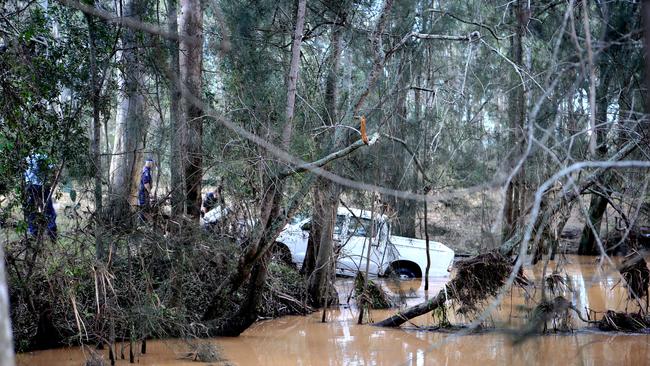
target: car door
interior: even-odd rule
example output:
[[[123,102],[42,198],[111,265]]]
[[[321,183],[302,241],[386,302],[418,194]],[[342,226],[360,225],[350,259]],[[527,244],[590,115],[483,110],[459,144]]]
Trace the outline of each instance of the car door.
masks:
[[[369,273],[373,274],[377,274],[381,257],[381,251],[378,244],[378,232],[370,241],[371,230],[370,223],[370,219],[350,217],[347,228],[345,238],[342,238],[341,245],[342,248],[339,256],[337,268],[339,274],[352,275],[359,271],[365,271],[368,246],[371,242]]]

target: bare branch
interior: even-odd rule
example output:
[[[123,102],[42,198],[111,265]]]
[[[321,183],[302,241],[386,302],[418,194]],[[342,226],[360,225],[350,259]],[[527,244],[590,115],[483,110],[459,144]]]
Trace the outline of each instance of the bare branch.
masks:
[[[360,139],[352,144],[342,149],[332,153],[316,161],[302,164],[292,169],[280,173],[277,178],[281,179],[297,173],[314,170],[315,168],[319,168],[327,164],[332,161],[348,155],[357,149],[367,144],[361,139]],[[372,146],[379,138],[379,133],[374,133],[369,140],[367,146]]]
[[[411,38],[414,38],[430,40],[457,41],[465,41],[470,42],[478,40],[481,38],[481,34],[477,31],[474,31],[468,34],[460,36],[458,35],[450,35],[428,34],[416,32],[411,32],[407,34],[392,48],[386,52],[386,57],[397,51],[400,48]]]
[[[76,9],[82,12],[105,20],[111,23],[117,24],[154,35],[158,35],[169,40],[183,40],[194,45],[200,42],[192,37],[171,33],[164,29],[164,28],[129,17],[119,17],[112,13],[87,5],[81,3],[75,0],[56,0],[61,4],[70,8]]]

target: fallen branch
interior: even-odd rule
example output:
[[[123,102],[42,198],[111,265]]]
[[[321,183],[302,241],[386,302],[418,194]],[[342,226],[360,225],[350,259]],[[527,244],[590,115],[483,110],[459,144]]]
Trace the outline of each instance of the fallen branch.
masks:
[[[302,164],[280,173],[275,177],[278,179],[282,179],[297,173],[301,173],[306,171],[310,171],[316,168],[319,168],[335,160],[346,156],[358,149],[366,144],[363,139],[359,139],[350,145],[342,149],[332,153],[316,161]],[[379,138],[378,132],[371,135],[367,145],[372,146]]]

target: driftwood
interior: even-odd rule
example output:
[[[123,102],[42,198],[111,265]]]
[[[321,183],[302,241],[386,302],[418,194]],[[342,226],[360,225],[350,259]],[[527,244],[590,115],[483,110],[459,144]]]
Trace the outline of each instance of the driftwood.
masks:
[[[444,289],[439,292],[437,296],[423,303],[416,305],[398,313],[380,322],[373,324],[377,326],[388,327],[398,327],[409,320],[437,309],[443,307],[447,298]]]

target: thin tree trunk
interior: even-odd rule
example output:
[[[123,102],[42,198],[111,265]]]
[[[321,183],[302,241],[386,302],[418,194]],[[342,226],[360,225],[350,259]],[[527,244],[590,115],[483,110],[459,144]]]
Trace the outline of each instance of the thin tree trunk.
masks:
[[[336,221],[336,216],[341,189],[338,185],[322,177],[318,177],[314,190],[314,206],[312,218],[312,222],[320,231],[314,235],[311,250],[315,258],[313,272],[304,272],[311,275],[308,288],[310,302],[313,306],[328,305],[323,302],[328,286],[327,281],[329,281],[328,270],[331,266],[329,262],[333,257],[333,232]],[[334,24],[332,28],[331,42],[330,67],[326,82],[325,103],[326,115],[331,126],[338,124],[338,75],[340,68],[342,49],[342,37],[343,27],[339,24]],[[345,18],[345,13],[339,13],[335,23],[339,23]],[[327,145],[334,145],[335,141]],[[338,135],[335,130],[334,136]]]
[[[121,61],[125,66],[122,74],[121,91],[118,97],[118,110],[116,118],[116,130],[110,169],[110,190],[111,194],[108,198],[109,214],[111,219],[115,222],[122,222],[129,217],[132,192],[136,189],[134,177],[138,174],[139,167],[137,165],[138,155],[144,147],[143,141],[148,122],[145,116],[143,89],[144,75],[136,32],[129,28],[123,28],[122,41]],[[146,1],[127,0],[124,6],[124,17],[139,19],[146,8]]]
[[[644,0],[642,4],[642,18],[644,38],[644,52],[645,68],[644,72],[645,76],[645,85],[647,90],[650,90],[650,0]],[[650,144],[650,124],[648,121],[646,115],[645,122],[645,127],[644,134],[647,144]],[[646,113],[650,113],[650,94],[646,90],[645,98],[645,109]]]
[[[509,108],[510,126],[510,144],[517,147],[516,151],[516,155],[513,160],[519,158],[524,152],[525,141],[524,129],[526,121],[525,85],[522,84],[517,72],[511,71],[512,79],[517,85],[512,92],[514,94],[511,100]],[[525,167],[522,165],[520,169],[509,184],[506,191],[504,210],[504,219],[502,231],[504,240],[510,237],[514,232],[522,210],[521,204],[525,199]],[[530,10],[527,5],[527,0],[517,0],[517,5],[513,8],[517,21],[515,34],[512,38],[512,44],[511,48],[512,60],[518,67],[524,68],[523,51],[523,41],[526,31],[530,14]]]
[[[185,188],[183,184],[183,159],[181,155],[182,127],[180,103],[182,97],[179,88],[174,80],[170,84],[169,97],[170,95],[170,119],[171,131],[170,135],[171,155],[170,159],[171,187],[171,197],[172,215],[177,216],[183,213],[184,209],[185,195]],[[173,76],[180,75],[179,60],[179,43],[177,39],[171,38],[168,42],[170,57],[170,64],[169,69]],[[168,22],[168,32],[172,34],[178,34],[178,25],[177,0],[167,0]]]
[[[613,46],[605,50],[605,54],[600,57],[596,66],[600,72],[598,85],[589,93],[595,92],[594,101],[594,109],[595,115],[592,119],[597,126],[593,126],[595,130],[595,139],[590,139],[594,144],[595,159],[602,159],[606,157],[608,152],[607,139],[609,128],[607,112],[609,104],[609,88],[613,74],[609,58],[615,58],[619,47]],[[590,201],[588,220],[583,229],[578,250],[578,254],[589,255],[595,255],[599,253],[596,237],[600,235],[601,222],[608,204],[608,198],[592,193]],[[625,21],[616,21],[608,15],[605,19],[606,26],[603,31],[602,44],[608,44],[626,31],[627,26]],[[605,188],[611,184],[608,175],[604,175],[599,183]],[[613,9],[604,13],[611,14]],[[623,13],[615,16],[624,17]],[[608,195],[607,191],[601,193]]]
[[[94,166],[94,190],[95,212],[95,253],[97,261],[102,259],[104,250],[102,242],[101,224],[103,208],[102,195],[102,169],[100,147],[101,128],[100,113],[100,101],[101,85],[99,85],[98,71],[96,59],[96,48],[95,44],[96,34],[96,29],[91,15],[85,14],[88,30],[89,37],[88,41],[89,45],[90,76],[92,87],[92,101],[93,115],[92,128],[93,136],[91,146],[91,150]]]
[[[266,267],[274,241],[286,221],[288,215],[293,213],[283,214],[281,210],[282,195],[284,186],[283,179],[275,179],[268,177],[265,184],[265,194],[261,202],[260,229],[242,256],[240,257],[236,274],[228,282],[228,290],[231,294],[237,289],[250,277],[246,297],[235,316],[229,320],[222,330],[225,335],[238,335],[252,324],[257,318],[257,307],[261,300],[262,288],[266,280],[267,271]],[[286,119],[281,138],[282,149],[288,150],[290,145],[295,106],[295,99],[300,61],[300,52],[302,41],[306,8],[306,0],[299,0],[297,10],[291,52],[291,60],[287,83]],[[215,298],[206,311],[204,319],[214,319],[217,315],[219,301]],[[305,192],[310,188],[306,187]]]
[[[5,258],[3,245],[0,245],[0,365],[5,365],[10,366],[14,365],[14,348],[12,336],[12,330],[10,312],[9,294],[5,268]]]
[[[198,218],[200,213],[201,199],[202,159],[202,145],[203,113],[200,107],[191,102],[190,98],[183,98],[183,113],[181,133],[182,140],[182,152],[185,187],[185,207],[188,215]],[[179,21],[179,27],[183,36],[179,44],[179,57],[180,81],[185,87],[185,92],[200,99],[202,94],[203,17],[201,5],[201,0],[181,0],[181,13]]]

